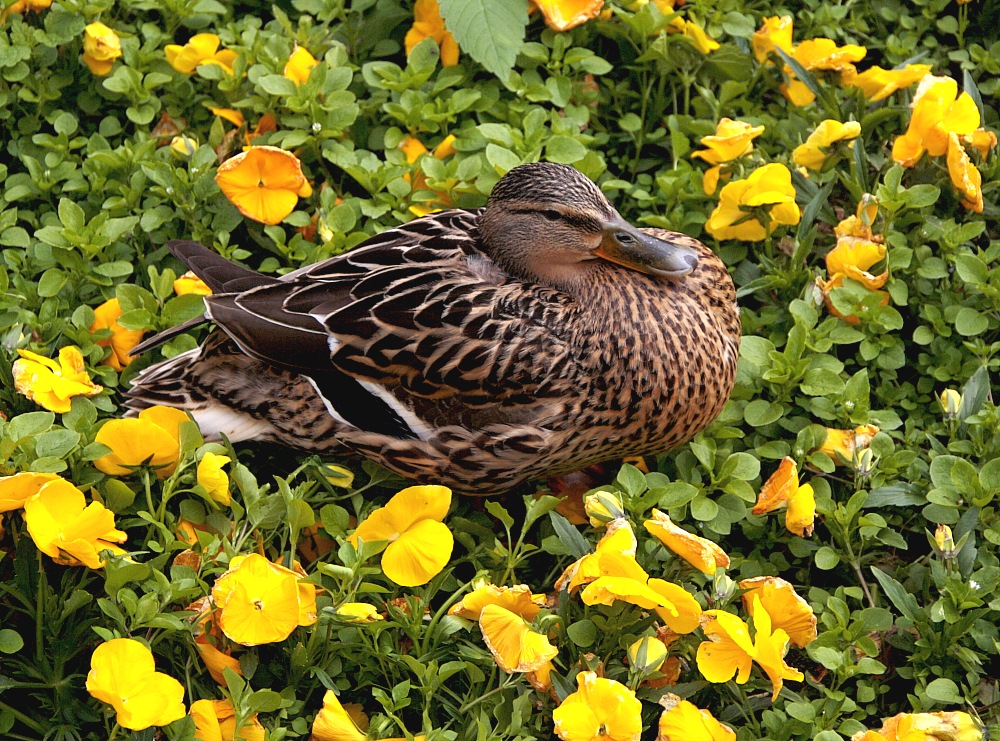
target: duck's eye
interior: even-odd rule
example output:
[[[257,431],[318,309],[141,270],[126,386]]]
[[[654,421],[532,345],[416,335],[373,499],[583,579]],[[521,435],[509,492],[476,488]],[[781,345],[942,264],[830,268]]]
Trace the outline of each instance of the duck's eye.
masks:
[[[547,220],[554,221],[558,221],[562,219],[563,215],[560,211],[552,209],[542,210],[541,213]]]
[[[626,232],[618,232],[615,236],[616,240],[621,244],[632,244],[636,241],[634,237],[630,234]]]

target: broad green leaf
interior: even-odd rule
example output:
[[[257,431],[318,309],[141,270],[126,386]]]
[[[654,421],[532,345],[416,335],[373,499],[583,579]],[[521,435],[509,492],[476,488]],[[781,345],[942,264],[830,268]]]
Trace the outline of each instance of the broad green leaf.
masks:
[[[460,48],[481,65],[501,79],[506,80],[513,68],[518,53],[524,42],[525,31],[528,21],[528,4],[526,0],[440,0],[440,11],[448,30],[452,33]]]

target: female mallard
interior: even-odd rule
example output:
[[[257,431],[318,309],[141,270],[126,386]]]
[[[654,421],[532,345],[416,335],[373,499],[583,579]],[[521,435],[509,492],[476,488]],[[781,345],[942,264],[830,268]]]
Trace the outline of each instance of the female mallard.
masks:
[[[204,319],[217,325],[202,346],[142,371],[129,392],[133,411],[158,403],[189,411],[208,438],[265,439],[321,454],[359,453],[404,476],[478,495],[506,490],[532,477],[560,475],[614,457],[666,451],[690,439],[718,416],[734,384],[740,328],[733,283],[722,262],[696,239],[658,229],[637,229],[626,222],[592,182],[570,167],[536,162],[513,169],[497,184],[484,210],[447,210],[380,233],[350,252],[277,278],[239,267],[195,242],[171,241],[169,250],[212,287]],[[150,339],[142,349],[158,345],[181,328]]]

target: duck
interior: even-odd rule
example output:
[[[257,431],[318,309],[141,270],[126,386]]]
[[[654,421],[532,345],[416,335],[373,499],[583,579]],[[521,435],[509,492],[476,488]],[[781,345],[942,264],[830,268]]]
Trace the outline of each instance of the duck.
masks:
[[[568,165],[540,162],[517,165],[498,180],[483,209],[447,209],[380,232],[350,251],[276,277],[240,266],[195,241],[171,240],[168,250],[211,288],[204,315],[153,337],[135,349],[142,353],[205,321],[214,325],[199,347],[146,367],[134,378],[126,403],[132,415],[155,404],[188,411],[207,440],[265,440],[321,456],[361,456],[418,483],[445,485],[459,493],[482,496],[507,492],[529,481],[546,480],[616,458],[669,452],[706,428],[719,415],[734,386],[741,326],[733,281],[722,260],[695,238],[658,228],[637,228],[624,219],[594,182]]]

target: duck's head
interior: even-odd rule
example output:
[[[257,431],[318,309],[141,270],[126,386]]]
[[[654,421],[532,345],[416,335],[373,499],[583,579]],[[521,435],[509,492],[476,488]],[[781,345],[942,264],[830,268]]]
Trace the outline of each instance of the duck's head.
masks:
[[[594,269],[609,262],[665,280],[680,280],[698,267],[699,253],[690,247],[652,236],[626,222],[593,182],[572,167],[540,161],[519,166],[509,171],[494,188],[479,223],[481,241],[487,254],[509,274],[566,289],[599,273]]]

